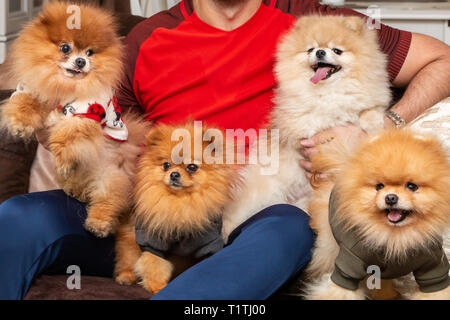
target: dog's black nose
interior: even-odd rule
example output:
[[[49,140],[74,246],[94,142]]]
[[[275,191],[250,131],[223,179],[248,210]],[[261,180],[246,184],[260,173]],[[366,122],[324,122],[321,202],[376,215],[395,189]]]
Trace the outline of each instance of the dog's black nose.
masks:
[[[86,60],[82,58],[77,58],[75,61],[76,66],[81,69],[85,67],[86,65]]]
[[[176,181],[180,179],[181,178],[181,174],[178,172],[175,171],[170,174],[170,178],[172,181]]]
[[[398,196],[395,194],[388,194],[387,196],[386,194],[385,200],[386,204],[392,206],[396,204],[397,204],[398,200]]]
[[[322,58],[326,55],[326,52],[323,50],[317,50],[316,53],[317,58],[321,59]]]

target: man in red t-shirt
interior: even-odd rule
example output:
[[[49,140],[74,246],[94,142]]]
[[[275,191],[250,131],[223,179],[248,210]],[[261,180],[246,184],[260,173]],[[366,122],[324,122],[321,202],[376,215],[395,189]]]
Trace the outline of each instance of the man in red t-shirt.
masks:
[[[170,10],[157,14],[138,25],[127,38],[127,56],[126,75],[117,98],[122,107],[139,108],[149,121],[170,123],[184,123],[188,118],[206,121],[210,124],[230,129],[258,128],[265,125],[265,119],[272,107],[272,98],[275,81],[272,71],[275,47],[280,37],[294,22],[296,17],[308,14],[359,14],[347,9],[335,9],[320,5],[314,0],[185,0]],[[154,299],[264,299],[269,297],[289,279],[302,269],[310,259],[313,240],[307,215],[294,207],[282,204],[268,208],[257,214],[236,229],[230,236],[227,246],[211,257],[201,262],[179,276],[157,295]],[[84,276],[90,274],[111,276],[114,263],[114,238],[98,239],[88,233],[83,227],[86,212],[85,205],[59,191],[15,197],[0,205],[0,299],[20,299],[25,295],[33,278],[44,272],[66,272],[68,265],[79,265]],[[383,26],[379,31],[380,47],[389,57],[389,71],[393,85],[399,87],[408,86],[404,96],[392,109],[408,122],[450,93],[450,54],[448,46],[432,38]],[[333,135],[349,136],[356,140],[365,133],[355,125],[331,129],[303,142],[303,153],[307,157],[314,153],[316,144]],[[308,171],[310,163],[306,161],[300,164]],[[392,126],[390,120],[386,118],[386,126]]]

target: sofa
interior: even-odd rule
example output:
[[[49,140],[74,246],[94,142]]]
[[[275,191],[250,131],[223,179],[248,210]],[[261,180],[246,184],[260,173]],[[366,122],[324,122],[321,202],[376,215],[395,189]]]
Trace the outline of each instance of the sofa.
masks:
[[[141,300],[148,299],[152,296],[139,285],[127,286],[122,286],[114,282],[113,278],[106,278],[81,275],[81,290],[71,290],[67,288],[67,280],[70,275],[46,274],[34,280],[25,298],[27,300]],[[0,129],[0,203],[14,196],[27,193],[29,189],[30,171],[35,157],[38,144],[34,140],[27,143],[9,136],[5,130]],[[125,36],[137,23],[141,22],[144,18],[118,13],[117,17],[119,22],[121,36]],[[298,299],[297,291],[299,284],[298,279],[294,279],[271,298],[276,299]],[[0,90],[0,101],[8,99],[13,90]],[[400,98],[403,92],[398,90],[394,92],[394,101]]]

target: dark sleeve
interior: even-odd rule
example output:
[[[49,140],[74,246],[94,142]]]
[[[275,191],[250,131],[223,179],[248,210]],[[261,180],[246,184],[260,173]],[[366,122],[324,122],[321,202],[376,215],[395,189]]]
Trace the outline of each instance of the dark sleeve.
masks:
[[[172,29],[179,25],[184,19],[180,9],[180,4],[168,10],[158,13],[136,25],[128,35],[124,41],[125,49],[124,75],[121,82],[121,85],[117,93],[118,102],[122,109],[126,110],[130,108],[138,108],[142,111],[146,108],[140,107],[139,99],[136,95],[134,88],[134,78],[135,68],[139,54],[140,49],[143,43],[149,40],[154,30],[158,28],[163,28]]]
[[[390,27],[381,23],[381,29],[378,30],[379,40],[381,50],[388,56],[388,70],[391,82],[395,79],[404,63],[410,47],[412,34],[409,32]],[[366,18],[368,17],[354,10],[343,8],[334,8],[330,6],[319,4],[317,0],[279,0],[278,5],[281,10],[296,17],[300,17],[304,15],[354,15]]]
[[[133,32],[125,39],[125,47],[126,55],[124,73],[119,89],[116,93],[119,105],[120,105],[123,111],[125,111],[131,108],[139,108],[142,110],[134,94],[133,85],[134,69],[136,62],[139,49],[139,45],[134,41]]]
[[[222,219],[213,222],[210,231],[206,235],[202,237],[203,239],[199,242],[198,249],[195,253],[195,258],[203,258],[208,257],[212,255],[222,249],[224,245],[223,239],[221,235],[222,225]]]
[[[340,250],[335,262],[335,268],[331,276],[331,280],[336,284],[346,289],[351,290],[355,290],[359,287],[359,282],[364,279],[367,275],[365,264],[362,260],[355,255],[348,249],[344,246],[340,246]]]
[[[155,237],[147,233],[145,229],[143,229],[136,225],[135,232],[136,242],[140,247],[143,252],[149,252],[158,256],[166,260],[168,252],[170,248],[170,244],[169,242],[157,237]]]
[[[444,289],[450,284],[449,271],[449,263],[444,251],[441,247],[440,250],[433,251],[433,257],[428,259],[425,264],[418,269],[413,272],[415,279],[418,284],[421,291],[427,293],[432,292],[436,292]]]

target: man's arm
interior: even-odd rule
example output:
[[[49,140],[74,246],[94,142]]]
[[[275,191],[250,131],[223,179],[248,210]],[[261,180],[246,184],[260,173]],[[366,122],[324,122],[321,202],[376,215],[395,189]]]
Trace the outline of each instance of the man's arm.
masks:
[[[403,65],[399,73],[393,82],[394,87],[407,87],[404,96],[391,109],[397,113],[408,123],[413,120],[427,109],[450,95],[450,47],[441,41],[425,35],[413,33],[412,36],[410,49]],[[392,121],[388,120],[387,125],[392,125]]]

